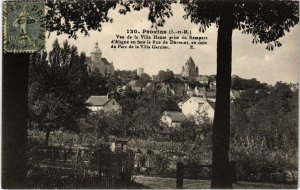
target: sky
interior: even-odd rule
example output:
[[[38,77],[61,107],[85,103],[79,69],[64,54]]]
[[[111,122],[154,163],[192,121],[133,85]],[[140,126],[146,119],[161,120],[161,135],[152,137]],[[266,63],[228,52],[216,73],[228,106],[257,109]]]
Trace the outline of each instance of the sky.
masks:
[[[70,44],[77,46],[79,52],[84,51],[89,56],[97,41],[102,52],[102,57],[107,58],[108,62],[113,62],[115,69],[126,70],[133,70],[139,68],[144,68],[144,71],[150,75],[157,74],[159,70],[171,69],[176,75],[180,73],[183,65],[191,55],[196,65],[199,67],[199,74],[204,75],[216,74],[216,59],[217,27],[213,25],[203,33],[199,33],[199,26],[183,18],[184,12],[183,8],[178,4],[172,5],[173,16],[166,20],[165,26],[159,30],[174,30],[183,29],[191,30],[194,36],[207,36],[207,45],[198,45],[194,50],[185,45],[177,45],[165,50],[147,49],[111,49],[111,39],[115,39],[116,35],[126,35],[127,29],[135,29],[140,30],[144,29],[151,30],[151,23],[148,19],[148,9],[130,12],[125,15],[120,15],[118,11],[118,7],[114,10],[109,11],[109,16],[113,18],[113,22],[103,24],[102,32],[94,31],[90,31],[88,37],[78,33],[78,39],[68,39],[67,35],[57,35],[52,32],[46,42],[46,50],[51,51],[53,41],[57,38],[61,44],[67,38]],[[253,78],[272,85],[278,81],[297,83],[299,70],[299,25],[297,25],[277,41],[282,42],[282,46],[271,51],[266,50],[266,44],[252,44],[253,36],[242,34],[241,31],[234,30],[232,38],[232,74],[248,79]]]

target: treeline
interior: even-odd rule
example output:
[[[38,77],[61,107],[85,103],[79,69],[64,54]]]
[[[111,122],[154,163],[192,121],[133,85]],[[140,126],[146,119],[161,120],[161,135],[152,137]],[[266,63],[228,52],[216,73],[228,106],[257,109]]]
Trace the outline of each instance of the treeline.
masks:
[[[66,40],[61,47],[57,40],[55,40],[52,49],[49,53],[49,57],[46,52],[41,52],[33,54],[30,58],[29,81],[28,99],[29,111],[29,127],[45,131],[47,133],[45,143],[47,144],[48,142],[50,131],[61,128],[75,131],[79,131],[77,119],[85,117],[88,113],[84,103],[87,98],[92,94],[107,94],[108,90],[107,81],[102,77],[100,73],[88,73],[85,62],[86,56],[84,52],[78,53],[77,46],[71,46]]]
[[[296,181],[295,174],[297,170],[298,140],[298,91],[292,92],[289,84],[278,82],[273,86],[268,86],[252,79],[241,85],[241,87],[248,85],[241,93],[240,97],[231,106],[231,154],[233,159],[237,161],[238,167],[239,177],[248,180],[271,181],[281,182]]]

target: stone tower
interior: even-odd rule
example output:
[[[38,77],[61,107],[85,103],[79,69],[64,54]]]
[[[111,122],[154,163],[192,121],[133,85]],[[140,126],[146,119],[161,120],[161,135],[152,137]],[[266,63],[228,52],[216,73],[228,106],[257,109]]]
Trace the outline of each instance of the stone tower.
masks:
[[[138,68],[137,71],[137,75],[140,76],[144,73],[144,68]]]
[[[192,77],[192,78],[197,76],[199,75],[199,71],[198,66],[195,66],[195,64],[192,58],[193,57],[190,57],[182,68],[182,74],[181,72],[182,77],[184,77],[188,78]]]
[[[102,56],[102,52],[98,46],[98,41],[97,43],[96,41],[95,46],[91,53],[91,59],[93,62],[97,62],[97,60],[101,60]]]

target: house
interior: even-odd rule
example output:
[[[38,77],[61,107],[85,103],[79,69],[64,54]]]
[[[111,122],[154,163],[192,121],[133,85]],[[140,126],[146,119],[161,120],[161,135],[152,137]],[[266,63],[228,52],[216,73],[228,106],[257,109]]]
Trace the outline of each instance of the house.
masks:
[[[213,121],[214,117],[215,107],[215,101],[209,100],[208,100],[199,108],[199,112],[201,116],[206,117],[211,121]]]
[[[108,138],[108,139],[110,146],[111,152],[127,152],[128,148],[127,147],[128,139],[122,138],[117,137],[113,135],[109,135]]]
[[[189,87],[186,91],[186,95],[190,97],[194,96],[195,94],[194,90],[190,88]]]
[[[179,109],[182,110],[182,108],[183,102],[179,102],[178,105]]]
[[[203,87],[198,87],[196,86],[194,90],[194,94],[195,96],[204,97],[206,92],[206,89]]]
[[[208,85],[209,81],[208,76],[204,75],[201,75],[196,77],[196,82],[197,80],[200,84],[207,85]]]
[[[86,101],[87,107],[88,109],[94,112],[102,110],[102,111],[107,112],[113,112],[120,113],[122,112],[122,108],[120,104],[113,98],[108,98],[108,96],[90,96]]]
[[[137,92],[138,93],[143,92],[147,89],[146,88],[142,87],[131,87],[131,90]]]
[[[128,84],[128,86],[133,87],[140,87],[141,85],[141,83],[137,80],[131,80]]]
[[[193,116],[196,115],[199,109],[206,101],[204,98],[200,97],[197,97],[193,96],[189,98],[182,103],[182,112],[185,116],[189,116],[189,115]]]
[[[161,117],[161,122],[165,124],[169,127],[175,128],[180,127],[182,121],[183,122],[186,118],[186,117],[182,112],[170,111],[164,111]]]
[[[170,87],[172,91],[173,90],[175,95],[177,95],[184,96],[186,94],[187,86],[189,86],[185,83],[170,83]]]
[[[216,91],[209,89],[205,89],[204,87],[200,88],[202,87],[198,87],[196,86],[193,93],[194,96],[197,96],[205,98],[215,99],[216,97]]]
[[[200,97],[196,97],[194,96],[189,98],[182,103],[182,112],[186,117],[193,116],[199,116],[199,114],[203,116],[207,115],[206,116],[210,119],[213,120],[214,114],[215,104],[215,100],[210,98]]]
[[[211,90],[207,89],[205,93],[205,98],[210,99],[215,99],[216,97],[216,91],[215,90]]]
[[[159,88],[159,92],[160,92],[167,95],[174,95],[174,93],[175,93],[173,89],[171,89],[170,85],[167,83],[160,83],[158,84]]]
[[[209,83],[209,88],[212,90],[216,90],[216,81],[213,81]]]
[[[147,89],[144,87],[142,87],[141,83],[137,80],[131,80],[128,84],[127,86],[130,87],[131,90],[140,93],[138,92],[143,92]]]

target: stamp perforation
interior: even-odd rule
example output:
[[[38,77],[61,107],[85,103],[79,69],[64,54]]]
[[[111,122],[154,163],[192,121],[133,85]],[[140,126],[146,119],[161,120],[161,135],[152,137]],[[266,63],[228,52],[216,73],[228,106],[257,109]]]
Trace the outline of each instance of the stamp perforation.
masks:
[[[3,1],[3,26],[2,24],[3,39],[2,43],[3,47],[3,51],[4,53],[8,52],[13,53],[31,53],[45,49],[45,38],[46,28],[44,22],[46,22],[45,17],[46,12],[45,5],[45,1],[35,0],[29,0],[27,1]],[[10,36],[8,30],[10,29],[9,26],[11,20],[9,20],[10,14],[21,14],[16,18],[20,20],[13,24],[16,28],[19,27],[19,38],[15,36]],[[40,5],[35,7],[35,11],[38,10],[40,14],[39,15],[40,19],[36,19],[28,20],[28,18],[33,14],[33,10],[34,4]],[[38,28],[39,31],[35,33],[33,39],[29,31],[33,29],[27,26],[28,24],[32,24],[39,27]],[[25,45],[22,47],[19,46],[13,47],[17,44],[20,44],[21,42]],[[10,11],[8,7],[10,3],[13,4],[11,9]],[[27,11],[27,6],[31,6],[31,11]],[[11,44],[13,40],[15,44]],[[18,4],[18,3],[23,4],[23,6]],[[35,21],[38,20],[38,22]],[[28,33],[27,31],[28,28]],[[9,46],[10,43],[10,48]]]

